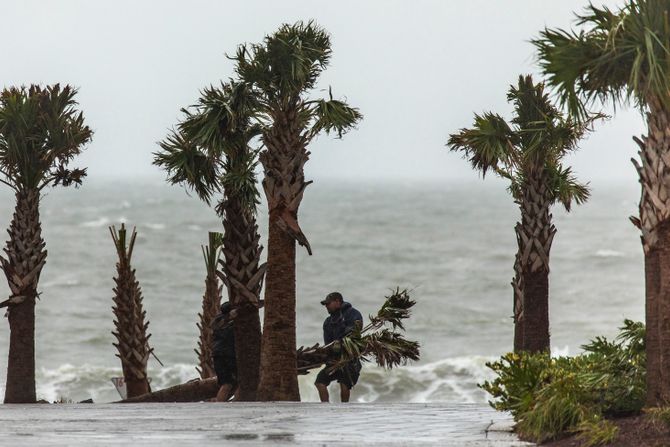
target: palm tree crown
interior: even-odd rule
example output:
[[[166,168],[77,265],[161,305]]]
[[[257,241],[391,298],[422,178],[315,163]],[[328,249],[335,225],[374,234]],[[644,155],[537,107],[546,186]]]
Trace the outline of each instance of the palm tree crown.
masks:
[[[670,78],[667,73],[667,68],[670,64],[670,24],[668,20],[669,0],[629,0],[620,10],[614,11],[606,7],[588,6],[583,14],[578,16],[577,24],[584,29],[573,31],[545,29],[533,43],[538,48],[540,63],[550,85],[557,88],[562,102],[573,113],[582,117],[587,115],[586,105],[595,101],[612,101],[614,105],[631,100],[641,109],[645,109],[652,97],[666,109],[670,109]]]
[[[92,130],[84,124],[83,114],[75,109],[77,103],[74,99],[77,90],[67,85],[62,88],[57,84],[52,86],[42,87],[34,85],[28,87],[13,87],[3,90],[0,95],[0,181],[16,191],[27,189],[41,189],[50,184],[68,186],[72,184],[79,185],[86,174],[86,169],[67,170],[66,165],[83,150],[83,146],[91,140]]]
[[[573,200],[579,205],[588,199],[589,192],[586,186],[577,182],[569,167],[563,167],[561,160],[564,155],[577,148],[577,144],[587,130],[592,118],[586,122],[580,122],[563,116],[559,110],[551,103],[542,83],[535,85],[530,76],[520,76],[517,87],[511,86],[507,97],[514,105],[515,116],[509,123],[498,114],[487,112],[481,115],[476,114],[473,128],[463,129],[450,137],[448,144],[453,151],[461,151],[470,162],[473,168],[481,171],[484,176],[489,170],[510,181],[510,191],[515,199],[519,198],[521,190],[529,175],[538,169],[543,169],[540,173],[546,176],[552,203],[561,202],[568,211]]]
[[[185,184],[196,192],[200,199],[210,204],[212,196],[225,190],[228,195],[234,194],[244,205],[248,211],[254,213],[259,202],[259,194],[256,181],[257,151],[249,148],[252,141],[259,133],[259,126],[251,122],[254,110],[254,98],[246,84],[232,80],[217,87],[211,86],[203,90],[197,103],[187,109],[181,109],[185,117],[160,145],[163,150],[154,154],[154,164],[161,166],[168,172],[168,181],[174,184]],[[222,215],[225,198],[217,204],[217,212]]]

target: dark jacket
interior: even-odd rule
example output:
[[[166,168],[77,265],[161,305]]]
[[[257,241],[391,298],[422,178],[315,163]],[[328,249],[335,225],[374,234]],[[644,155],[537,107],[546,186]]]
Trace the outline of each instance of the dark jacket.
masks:
[[[212,356],[216,356],[223,357],[235,363],[235,342],[233,326],[232,322],[226,322],[224,314],[219,314],[214,320],[212,324],[213,336]]]
[[[355,321],[360,321],[362,325],[363,318],[360,312],[354,308],[350,303],[344,302],[341,308],[325,319],[323,326],[324,343],[328,344],[336,340],[340,340],[354,329],[355,325]]]

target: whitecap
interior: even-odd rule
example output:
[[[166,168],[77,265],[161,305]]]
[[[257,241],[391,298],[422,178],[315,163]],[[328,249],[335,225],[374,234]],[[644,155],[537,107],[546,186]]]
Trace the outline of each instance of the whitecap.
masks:
[[[166,225],[162,223],[148,223],[144,224],[144,226],[152,230],[164,230],[166,227]]]
[[[95,228],[102,227],[106,225],[109,225],[110,221],[107,217],[100,217],[99,219],[90,221],[87,221],[80,224],[80,227],[84,227]]]
[[[595,256],[600,257],[605,257],[603,258],[610,257],[624,257],[624,253],[614,250],[604,249],[600,249],[602,250],[598,250],[595,254]]]
[[[193,225],[188,225],[188,227],[187,228],[192,231],[198,231],[196,232],[202,231],[202,227],[198,226],[200,225],[191,224]]]

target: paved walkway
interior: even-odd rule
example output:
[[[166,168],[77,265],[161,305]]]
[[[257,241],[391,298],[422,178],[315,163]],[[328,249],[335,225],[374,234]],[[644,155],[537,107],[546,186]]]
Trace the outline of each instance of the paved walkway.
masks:
[[[280,445],[307,446],[381,445],[410,446],[421,445],[503,447],[529,445],[518,441],[509,431],[511,424],[510,418],[485,406],[468,404],[383,404],[247,403],[218,404],[212,403],[169,404],[110,404],[0,405],[0,446],[82,446],[97,445],[156,446],[276,446]]]

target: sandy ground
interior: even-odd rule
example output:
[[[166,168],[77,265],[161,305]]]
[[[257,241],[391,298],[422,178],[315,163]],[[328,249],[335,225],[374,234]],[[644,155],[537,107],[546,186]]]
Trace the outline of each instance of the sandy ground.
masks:
[[[81,446],[96,445],[159,446],[220,446],[289,445],[293,446],[392,445],[488,446],[493,447],[531,445],[519,442],[509,431],[511,418],[482,405],[465,404],[345,404],[291,403],[238,403],[226,404],[206,403],[170,404],[116,404],[0,405],[0,446]]]

